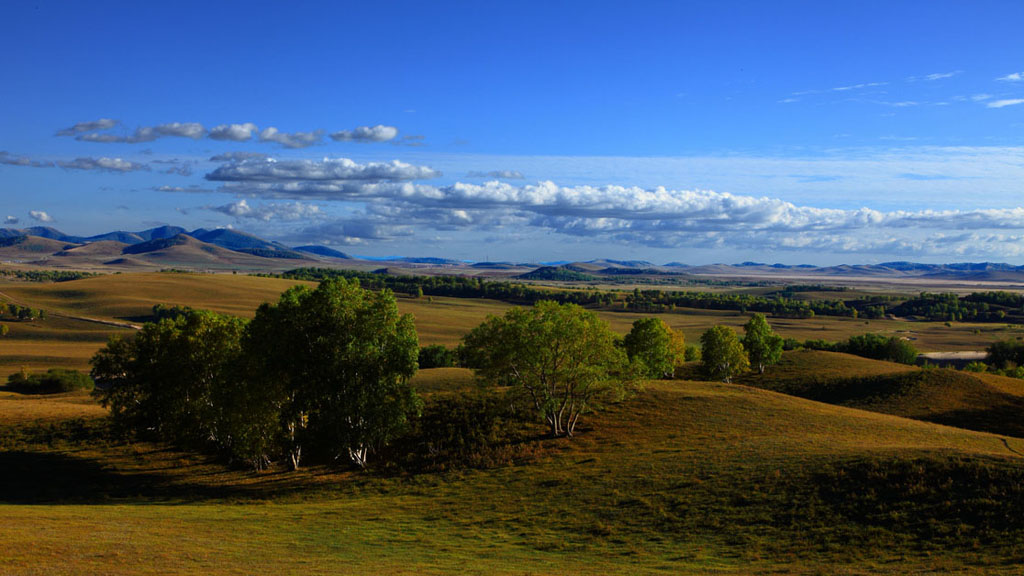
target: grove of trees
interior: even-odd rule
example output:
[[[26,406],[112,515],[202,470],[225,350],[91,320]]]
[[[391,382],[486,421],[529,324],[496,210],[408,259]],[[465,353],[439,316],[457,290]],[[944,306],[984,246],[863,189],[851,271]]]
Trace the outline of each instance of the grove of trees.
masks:
[[[133,339],[114,337],[91,361],[102,404],[109,407],[115,424],[122,430],[186,446],[210,446],[259,470],[282,457],[297,469],[307,448],[326,460],[344,457],[364,467],[370,455],[396,437],[421,406],[408,381],[415,372],[419,347],[411,316],[399,314],[391,292],[366,292],[355,283],[340,279],[322,282],[315,290],[298,286],[285,292],[277,304],[261,306],[252,322],[204,311],[192,311],[145,325]]]

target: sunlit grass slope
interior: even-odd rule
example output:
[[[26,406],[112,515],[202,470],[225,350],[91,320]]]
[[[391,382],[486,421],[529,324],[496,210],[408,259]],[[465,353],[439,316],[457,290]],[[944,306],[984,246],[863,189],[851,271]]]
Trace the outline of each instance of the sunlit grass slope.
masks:
[[[25,421],[15,398],[0,397],[3,451],[0,455],[0,562],[5,574],[249,574],[566,574],[711,573],[883,574],[934,571],[949,573],[1013,573],[1024,559],[1024,461],[1011,450],[1024,451],[1024,442],[882,414],[824,404],[744,386],[695,382],[654,382],[633,398],[589,418],[575,440],[532,440],[520,450],[526,459],[505,467],[440,474],[415,474],[387,469],[361,474],[321,468],[256,475],[229,470],[209,459],[187,456],[150,444],[114,445],[84,411],[77,425]],[[458,372],[428,374],[439,387],[457,387]],[[21,418],[15,433],[10,421]]]
[[[779,364],[768,369],[764,375],[750,374],[739,380],[744,383],[815,400],[988,432],[1024,437],[1024,381],[991,375],[982,375],[945,369],[924,369],[829,352],[803,350],[786,353]]]

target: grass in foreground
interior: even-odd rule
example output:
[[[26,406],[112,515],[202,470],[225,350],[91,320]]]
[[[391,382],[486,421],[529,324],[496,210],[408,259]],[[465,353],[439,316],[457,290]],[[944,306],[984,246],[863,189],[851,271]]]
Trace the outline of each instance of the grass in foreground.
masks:
[[[9,574],[145,574],[149,573],[418,574],[461,572],[495,574],[775,573],[886,574],[895,572],[1014,573],[1024,556],[1024,460],[1007,448],[1024,452],[1024,442],[876,413],[848,409],[740,386],[694,382],[654,382],[636,397],[588,419],[582,434],[572,441],[530,440],[514,466],[423,475],[385,469],[367,475],[325,468],[257,475],[229,470],[209,459],[184,455],[161,446],[112,443],[86,402],[79,416],[37,408],[38,418],[25,420],[20,398],[0,396],[5,462],[0,467],[1,564]],[[428,377],[439,390],[460,376],[448,373]],[[50,399],[57,405],[75,404],[74,396]]]

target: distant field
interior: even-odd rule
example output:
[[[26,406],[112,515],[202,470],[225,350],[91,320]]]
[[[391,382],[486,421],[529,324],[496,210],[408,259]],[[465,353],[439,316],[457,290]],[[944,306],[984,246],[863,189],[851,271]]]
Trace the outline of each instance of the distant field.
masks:
[[[24,366],[36,371],[52,367],[85,369],[89,358],[104,344],[109,335],[129,330],[55,315],[59,314],[124,323],[139,323],[149,316],[154,304],[187,305],[250,318],[261,303],[276,301],[282,291],[301,282],[296,281],[226,274],[135,273],[108,275],[61,283],[39,283],[0,281],[0,297],[50,312],[50,317],[41,322],[9,323],[11,333],[0,342],[0,379]],[[910,338],[921,351],[981,350],[994,341],[1024,336],[1024,327],[1001,324],[976,324],[874,320],[870,321],[822,316],[805,320],[778,318],[769,319],[776,331],[784,337],[838,341],[869,331]],[[501,314],[512,305],[491,300],[436,297],[410,298],[398,297],[400,311],[414,314],[421,344],[457,345],[463,335],[491,314]],[[672,328],[683,332],[689,344],[698,344],[700,333],[716,323],[740,329],[750,316],[739,312],[683,309],[660,315]],[[604,311],[598,313],[620,334],[628,332],[633,321],[650,314]]]

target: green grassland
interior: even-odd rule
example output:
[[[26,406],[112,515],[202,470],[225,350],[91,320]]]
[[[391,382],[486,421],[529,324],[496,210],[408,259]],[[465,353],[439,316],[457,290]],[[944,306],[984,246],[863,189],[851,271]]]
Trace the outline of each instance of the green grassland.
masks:
[[[138,574],[195,573],[420,574],[461,572],[486,574],[783,573],[877,574],[926,571],[1012,574],[1024,559],[1024,527],[1018,515],[1024,505],[1024,460],[1012,451],[1024,451],[1024,441],[891,416],[819,403],[738,385],[678,381],[649,383],[640,394],[589,420],[582,434],[572,440],[532,440],[521,446],[513,463],[491,469],[422,474],[380,471],[359,474],[325,468],[256,474],[232,471],[210,460],[143,443],[123,445],[109,441],[89,406],[70,395],[37,402],[82,406],[79,419],[37,409],[35,421],[25,421],[20,399],[0,396],[0,419],[21,413],[20,427],[4,426],[0,472],[1,562],[7,574]]]
[[[677,380],[647,382],[634,395],[602,412],[586,416],[575,439],[545,439],[542,426],[502,451],[490,467],[427,472],[384,464],[365,472],[326,466],[253,473],[232,469],[216,458],[179,452],[166,445],[116,440],[95,403],[87,394],[28,395],[0,392],[0,574],[14,574],[891,574],[896,573],[1017,574],[1024,559],[1024,432],[1018,425],[1024,382],[996,376],[922,369],[825,352],[797,351],[763,375],[749,375],[732,384]],[[1,283],[0,294],[51,312],[45,320],[11,324],[11,333],[0,341],[0,367],[11,372],[27,361],[37,368],[82,367],[110,333],[129,330],[70,317],[131,323],[146,317],[154,303],[186,305],[250,316],[260,303],[271,300],[294,282],[232,275],[122,274],[55,284]],[[971,326],[820,318],[771,321],[783,337],[838,339],[869,331],[908,335],[924,350],[978,349],[1017,332],[992,326],[977,334]],[[399,299],[400,309],[415,314],[422,344],[452,344],[488,314],[502,313],[508,303],[438,298]],[[743,325],[746,315],[708,311],[679,311],[661,316],[692,343],[712,324]],[[425,396],[478,386],[468,369],[421,370],[412,383]],[[640,314],[601,312],[623,334]]]

